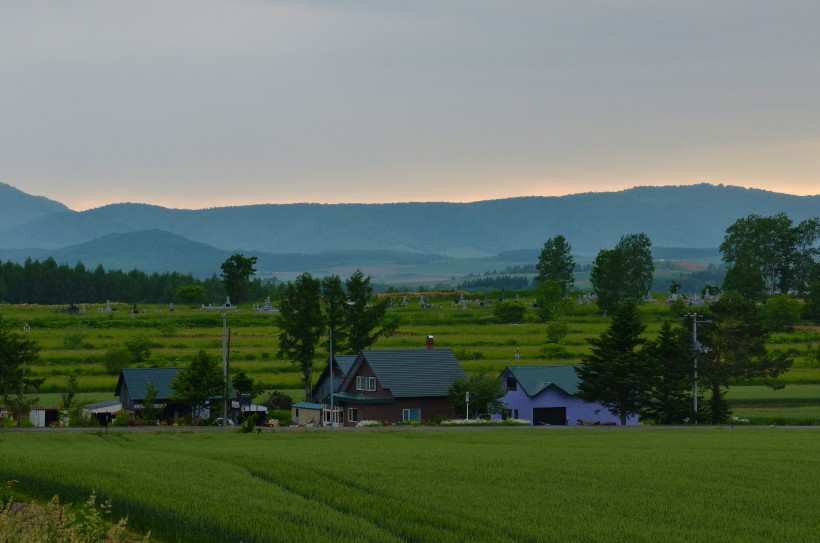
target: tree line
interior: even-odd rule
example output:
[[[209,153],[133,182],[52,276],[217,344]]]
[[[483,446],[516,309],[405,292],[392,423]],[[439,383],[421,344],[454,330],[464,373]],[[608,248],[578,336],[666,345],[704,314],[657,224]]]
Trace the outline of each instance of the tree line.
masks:
[[[149,274],[135,269],[128,272],[117,270],[107,270],[101,265],[92,270],[79,263],[72,267],[65,264],[59,264],[51,257],[43,261],[27,259],[24,264],[0,261],[0,302],[15,304],[28,303],[50,305],[60,304],[103,303],[108,300],[132,303],[203,303],[224,300],[229,291],[225,279],[215,275],[206,279],[198,279],[189,274],[173,272]],[[276,291],[274,284],[254,278],[242,287],[242,297],[260,300]]]
[[[591,352],[576,369],[580,379],[579,398],[604,405],[625,424],[628,417],[637,414],[660,423],[706,420],[716,423],[725,422],[732,412],[724,396],[730,384],[753,378],[763,379],[769,386],[778,387],[774,379],[791,367],[794,352],[767,352],[766,341],[787,311],[799,316],[801,304],[789,296],[802,297],[802,316],[817,321],[820,317],[820,220],[814,217],[796,225],[783,213],[770,217],[752,215],[738,220],[728,228],[720,250],[727,270],[722,285],[711,285],[710,292],[721,297],[698,312],[687,314],[678,326],[665,322],[656,340],[648,341],[642,336],[645,326],[640,321],[637,306],[649,292],[654,271],[650,239],[644,233],[624,235],[613,249],[602,249],[593,262],[590,278],[600,310],[613,316],[610,326],[601,336],[590,340]],[[560,234],[548,240],[539,254],[536,296],[542,320],[552,320],[573,284],[571,247]],[[694,382],[703,386],[707,397],[704,411],[694,409],[703,392],[696,392]],[[671,282],[669,291],[681,289],[680,283]]]

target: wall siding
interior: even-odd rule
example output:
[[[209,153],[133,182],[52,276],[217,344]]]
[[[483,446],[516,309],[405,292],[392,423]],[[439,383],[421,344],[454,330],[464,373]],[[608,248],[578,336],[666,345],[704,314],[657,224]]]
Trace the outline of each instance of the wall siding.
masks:
[[[533,408],[566,407],[567,423],[571,426],[578,425],[579,418],[586,421],[605,423],[619,423],[619,418],[613,415],[599,404],[586,403],[576,397],[568,395],[555,387],[551,387],[543,391],[535,397],[529,398],[519,385],[516,390],[507,392],[503,399],[507,409],[518,410],[518,418],[533,421]],[[634,416],[627,419],[627,425],[638,425],[638,418]]]

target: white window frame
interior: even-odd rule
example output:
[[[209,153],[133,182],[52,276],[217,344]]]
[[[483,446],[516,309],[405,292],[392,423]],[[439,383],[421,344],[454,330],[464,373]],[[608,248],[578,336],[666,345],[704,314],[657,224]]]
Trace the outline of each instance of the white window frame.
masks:
[[[347,419],[350,422],[358,422],[358,408],[348,408]]]
[[[402,417],[403,422],[413,421],[420,422],[421,420],[421,408],[408,408],[403,410]],[[417,412],[419,418],[411,418],[413,412]]]
[[[376,377],[360,376],[356,376],[356,391],[376,391]]]

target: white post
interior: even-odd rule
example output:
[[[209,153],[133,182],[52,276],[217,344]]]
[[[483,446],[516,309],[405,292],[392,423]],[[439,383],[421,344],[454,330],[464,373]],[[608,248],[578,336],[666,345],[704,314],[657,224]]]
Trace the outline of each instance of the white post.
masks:
[[[469,421],[469,409],[470,393],[468,390],[466,393],[466,417]]]

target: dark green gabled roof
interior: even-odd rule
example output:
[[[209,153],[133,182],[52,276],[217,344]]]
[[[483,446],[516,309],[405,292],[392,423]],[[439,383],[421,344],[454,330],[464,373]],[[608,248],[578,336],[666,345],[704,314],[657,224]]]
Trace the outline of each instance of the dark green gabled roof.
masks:
[[[127,368],[121,370],[115,392],[115,396],[120,396],[123,386],[126,386],[132,401],[140,401],[145,399],[146,387],[152,383],[157,390],[157,400],[165,400],[171,398],[173,394],[170,384],[181,370],[180,368]]]
[[[337,401],[346,403],[369,404],[378,404],[391,403],[395,400],[392,398],[377,397],[369,396],[363,393],[335,393],[334,396]]]
[[[347,377],[351,378],[362,358],[369,364],[382,388],[389,389],[394,398],[409,397],[435,397],[446,396],[449,389],[455,381],[466,378],[466,374],[459,364],[453,353],[448,349],[425,349],[421,350],[381,350],[365,351],[360,354],[351,372]]]
[[[339,366],[341,370],[343,375],[347,375],[350,370],[357,359],[357,355],[334,355],[334,360]]]
[[[529,397],[536,396],[549,387],[554,386],[569,395],[577,395],[579,379],[574,366],[565,365],[563,366],[510,366],[504,371],[512,375],[520,386]]]

